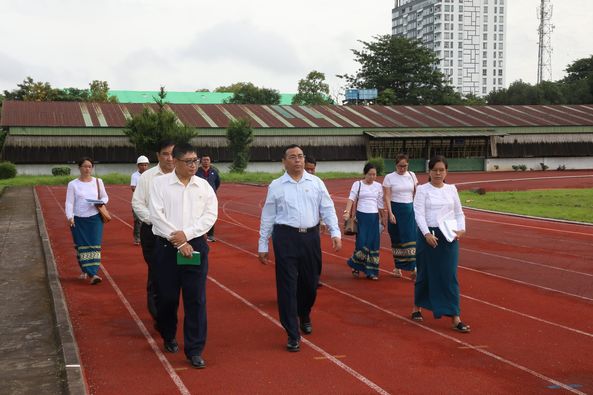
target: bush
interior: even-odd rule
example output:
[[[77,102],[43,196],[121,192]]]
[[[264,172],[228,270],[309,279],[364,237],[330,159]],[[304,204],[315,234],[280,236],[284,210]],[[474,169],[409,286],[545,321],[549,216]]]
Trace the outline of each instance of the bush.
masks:
[[[566,166],[564,165],[559,165],[557,169],[558,171],[562,171],[566,170]]]
[[[65,167],[53,167],[51,171],[53,176],[69,176],[71,172],[71,169],[68,167],[63,166]]]
[[[5,161],[7,162],[0,162],[0,179],[10,179],[16,177],[17,172],[16,167],[13,163],[9,162]]]
[[[527,166],[523,164],[519,165],[512,165],[512,169],[515,171],[525,171],[527,170]]]
[[[376,167],[378,177],[384,174],[385,165],[384,164],[384,159],[381,157],[372,157],[367,161],[372,164]]]
[[[548,166],[542,162],[541,161],[540,166],[542,171],[544,171],[548,169],[550,167]]]

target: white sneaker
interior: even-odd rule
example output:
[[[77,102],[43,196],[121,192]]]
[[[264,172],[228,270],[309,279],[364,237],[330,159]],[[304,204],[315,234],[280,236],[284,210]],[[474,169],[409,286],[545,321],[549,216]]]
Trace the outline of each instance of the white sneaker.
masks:
[[[88,279],[88,277],[87,273],[81,273],[78,278],[84,280]]]

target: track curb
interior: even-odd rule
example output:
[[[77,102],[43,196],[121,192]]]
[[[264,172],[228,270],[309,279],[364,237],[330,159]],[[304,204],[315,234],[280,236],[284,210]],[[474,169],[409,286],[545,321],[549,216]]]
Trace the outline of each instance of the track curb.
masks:
[[[51,298],[58,339],[60,346],[60,353],[64,363],[66,386],[66,393],[73,395],[85,395],[89,394],[80,360],[79,353],[63,292],[59,279],[57,268],[49,240],[37,193],[34,186],[33,188],[34,197],[37,222],[45,260],[46,272],[49,287],[51,294]]]

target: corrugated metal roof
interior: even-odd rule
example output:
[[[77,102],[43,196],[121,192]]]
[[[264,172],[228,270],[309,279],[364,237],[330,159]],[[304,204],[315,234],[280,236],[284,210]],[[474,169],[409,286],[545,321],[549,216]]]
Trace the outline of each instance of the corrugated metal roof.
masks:
[[[593,105],[481,106],[316,106],[280,106],[213,104],[169,104],[166,109],[175,113],[180,122],[188,126],[201,129],[216,128],[226,128],[231,119],[242,118],[250,119],[253,127],[257,129],[323,128],[342,129],[433,129],[477,128],[484,129],[522,127],[558,127],[593,126]],[[0,126],[54,127],[124,128],[128,117],[147,108],[153,111],[157,109],[156,104],[142,103],[97,103],[4,101]]]
[[[493,130],[442,130],[438,131],[366,131],[363,133],[374,138],[415,138],[438,137],[477,137],[500,136],[506,135],[503,133],[497,132]]]
[[[189,92],[167,91],[166,102],[173,104],[223,104],[225,100],[233,97],[233,93],[227,92]],[[159,91],[139,91],[117,90],[110,90],[109,95],[117,97],[119,103],[154,103],[154,97],[158,98]],[[280,105],[290,105],[295,94],[280,93]]]

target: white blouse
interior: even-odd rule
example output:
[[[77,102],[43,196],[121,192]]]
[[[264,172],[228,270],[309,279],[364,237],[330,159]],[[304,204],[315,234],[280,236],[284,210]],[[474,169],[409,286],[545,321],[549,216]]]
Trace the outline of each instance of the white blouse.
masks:
[[[456,187],[453,185],[445,184],[440,188],[435,187],[429,182],[418,187],[414,201],[414,210],[416,223],[424,236],[429,232],[429,227],[438,227],[439,219],[449,216],[452,211],[457,222],[457,230],[465,230],[465,219]]]
[[[80,217],[90,217],[99,213],[94,204],[87,202],[86,199],[101,200],[106,204],[109,200],[102,180],[99,178],[100,199],[98,199],[98,194],[96,178],[92,177],[90,182],[84,182],[77,178],[68,183],[65,207],[65,213],[67,218],[70,219],[75,216]]]
[[[385,176],[382,187],[391,189],[391,201],[398,203],[412,203],[414,198],[414,191],[415,187],[418,183],[417,176],[412,172],[408,171],[402,175],[401,175],[396,172],[392,172]]]
[[[383,197],[383,190],[381,184],[376,181],[369,185],[362,181],[357,181],[353,183],[350,193],[349,199],[356,203],[358,197],[358,201],[356,210],[365,213],[378,213],[378,210],[384,208]],[[360,193],[358,192],[360,185]]]

